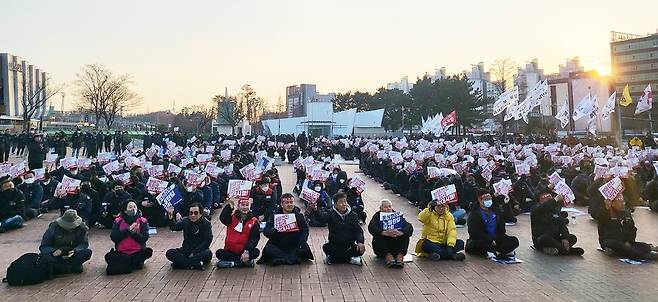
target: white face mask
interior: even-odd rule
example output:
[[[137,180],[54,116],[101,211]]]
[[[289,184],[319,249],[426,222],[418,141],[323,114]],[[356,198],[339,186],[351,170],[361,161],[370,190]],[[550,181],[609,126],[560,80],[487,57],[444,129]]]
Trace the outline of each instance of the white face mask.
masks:
[[[344,183],[345,181],[345,179],[340,179],[339,181],[340,183]]]
[[[269,186],[268,185],[265,185],[261,186],[261,188],[263,191],[267,191],[269,188]]]
[[[321,191],[321,187],[320,186],[316,186],[315,189],[316,193],[317,192]]]
[[[47,180],[43,182],[44,185],[48,185],[50,183],[50,179]]]
[[[100,181],[104,183],[108,181],[107,177],[100,177],[99,180]]]
[[[71,173],[73,175],[77,175],[78,174],[78,170],[72,170]]]
[[[27,184],[31,184],[34,183],[35,179],[33,178],[27,178],[23,181]]]
[[[195,187],[193,186],[189,186],[186,188],[188,192],[194,192]]]

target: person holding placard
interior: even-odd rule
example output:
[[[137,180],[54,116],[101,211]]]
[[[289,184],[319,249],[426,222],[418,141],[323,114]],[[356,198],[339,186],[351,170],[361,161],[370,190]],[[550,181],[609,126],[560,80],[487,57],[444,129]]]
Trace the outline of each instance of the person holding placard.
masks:
[[[23,183],[18,186],[18,188],[23,194],[25,198],[25,215],[28,220],[37,217],[41,213],[40,209],[43,196],[43,189],[40,183],[36,180],[34,171],[28,171],[23,177]]]
[[[114,182],[111,186],[111,191],[107,192],[103,200],[98,221],[103,227],[107,228],[111,228],[114,222],[114,218],[120,211],[120,205],[129,199],[131,199],[131,195],[125,191],[124,187],[118,182]]]
[[[167,259],[173,263],[171,265],[173,269],[180,269],[203,270],[205,265],[211,261],[212,257],[212,253],[209,248],[213,238],[212,228],[210,221],[203,216],[203,207],[198,203],[194,203],[189,206],[189,213],[187,217],[182,217],[179,212],[174,215],[174,210],[172,206],[167,209],[169,221],[169,228],[173,231],[183,231],[183,240],[182,247],[174,249],[167,250],[166,255]]]
[[[554,198],[549,192],[545,192],[539,195],[539,203],[531,210],[531,229],[534,248],[549,255],[583,255],[585,251],[581,248],[573,247],[577,240],[576,236],[570,233],[567,226],[569,222],[568,216],[566,212],[561,212],[563,197],[562,195],[558,195]]]
[[[505,223],[502,212],[496,207],[494,207],[492,198],[489,191],[483,189],[478,192],[478,203],[473,204],[467,220],[469,238],[466,243],[465,248],[466,252],[478,255],[485,256],[489,253],[493,253],[499,260],[508,259],[516,257],[514,251],[519,245],[518,238],[506,234]]]
[[[588,206],[590,203],[590,197],[588,193],[588,188],[593,181],[592,177],[593,169],[591,163],[588,161],[582,161],[579,166],[580,172],[572,181],[570,185],[574,193],[575,197],[574,204],[581,206]]]
[[[275,191],[270,185],[270,180],[268,177],[264,177],[257,181],[255,187],[251,191],[250,197],[252,197],[253,201],[251,210],[254,216],[258,217],[260,222],[267,221],[274,212],[277,206],[278,201],[278,197]]]
[[[362,224],[366,221],[367,215],[361,195],[363,188],[357,187],[351,187],[352,180],[351,178],[347,180],[346,187],[344,191],[349,205],[351,207],[351,211],[355,213],[359,219],[359,223]]]
[[[151,248],[146,247],[146,242],[149,238],[149,224],[146,218],[142,217],[141,213],[138,209],[135,200],[129,200],[121,206],[122,211],[117,217],[114,222],[110,236],[111,240],[115,243],[115,248],[105,255],[105,260],[107,264],[106,273],[110,275],[131,273],[134,269],[142,269],[145,260],[151,258],[153,251]]]
[[[441,201],[434,200],[429,203],[427,208],[423,209],[418,215],[418,219],[423,225],[421,238],[416,245],[416,252],[420,257],[428,256],[433,260],[453,260],[462,261],[466,258],[463,252],[464,246],[463,240],[457,239],[457,233],[455,221],[453,215],[450,213],[448,204],[445,200]]]
[[[82,264],[91,258],[93,252],[89,249],[88,240],[88,228],[83,222],[82,218],[78,216],[76,210],[70,209],[65,211],[63,215],[51,223],[42,238],[40,248],[39,246],[40,253],[46,261],[52,264],[55,274],[77,273],[81,273],[83,270]]]
[[[22,227],[25,220],[25,199],[22,192],[15,188],[10,176],[7,175],[0,178],[0,233],[3,233],[8,230],[20,228]]]
[[[263,254],[258,261],[259,264],[264,263],[270,263],[275,266],[285,264],[289,265],[300,264],[301,262],[314,259],[307,241],[309,233],[309,230],[303,215],[300,213],[300,209],[294,205],[294,196],[289,193],[284,193],[281,198],[280,208],[275,213],[268,221],[263,234],[269,239],[263,250]]]
[[[322,213],[321,218],[328,226],[329,231],[328,242],[323,245],[323,250],[326,255],[325,260],[325,264],[340,263],[348,263],[359,266],[363,265],[361,256],[365,253],[364,236],[363,231],[360,226],[358,217],[351,209],[347,201],[347,196],[343,193],[336,193],[333,198],[334,204],[333,208]]]
[[[636,260],[658,260],[658,248],[650,244],[642,242],[636,241],[637,229],[630,211],[626,208],[626,204],[623,195],[620,191],[611,199],[605,199],[605,208],[598,212],[598,228],[599,242],[601,247],[608,256],[619,256]]]
[[[251,201],[248,199],[241,199],[237,201],[238,205],[237,210],[235,207],[235,199],[229,197],[220,215],[220,222],[226,226],[226,237],[223,249],[218,249],[215,254],[218,259],[217,268],[248,267],[254,267],[254,259],[258,258],[260,252],[257,246],[260,239],[260,230],[258,220],[251,212]]]
[[[373,251],[378,258],[384,258],[387,267],[404,267],[404,256],[406,255],[409,244],[409,239],[413,232],[413,226],[405,220],[402,213],[394,211],[391,200],[383,199],[380,202],[380,210],[373,215],[367,229],[373,237],[372,242]]]

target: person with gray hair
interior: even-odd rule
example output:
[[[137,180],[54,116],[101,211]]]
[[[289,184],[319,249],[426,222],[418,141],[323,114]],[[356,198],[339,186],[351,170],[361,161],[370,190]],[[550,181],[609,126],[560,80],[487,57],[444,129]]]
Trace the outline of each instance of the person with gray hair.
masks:
[[[396,212],[393,208],[392,201],[383,198],[380,202],[380,210],[374,214],[369,224],[368,229],[373,237],[372,242],[373,251],[378,258],[384,258],[386,263],[387,267],[404,267],[403,259],[407,252],[409,244],[409,240],[413,232],[413,226],[405,220],[401,212]]]

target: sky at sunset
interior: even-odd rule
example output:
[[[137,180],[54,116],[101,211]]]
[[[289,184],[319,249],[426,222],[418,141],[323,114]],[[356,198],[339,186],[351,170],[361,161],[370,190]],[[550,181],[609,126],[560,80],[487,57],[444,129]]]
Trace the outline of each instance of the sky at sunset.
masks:
[[[144,100],[139,112],[170,109],[175,99],[177,109],[194,104],[209,104],[213,95],[223,94],[225,86],[234,95],[243,84],[251,84],[259,95],[273,105],[279,96],[285,98],[285,86],[303,83],[315,83],[320,92],[373,91],[406,75],[412,80],[445,65],[449,74],[458,73],[483,60],[487,69],[495,59],[509,56],[519,65],[536,57],[544,71],[553,72],[568,58],[579,56],[586,68],[609,71],[609,34],[611,30],[641,34],[655,32],[658,27],[656,16],[658,5],[655,0],[610,1],[606,0],[555,1],[401,1],[383,0],[293,1],[289,0],[267,1],[111,1],[65,0],[59,1],[1,0],[0,51],[18,55],[50,73],[53,81],[66,83],[66,110],[74,107],[73,80],[83,64],[100,63],[115,72],[131,74],[134,82],[132,87]]]

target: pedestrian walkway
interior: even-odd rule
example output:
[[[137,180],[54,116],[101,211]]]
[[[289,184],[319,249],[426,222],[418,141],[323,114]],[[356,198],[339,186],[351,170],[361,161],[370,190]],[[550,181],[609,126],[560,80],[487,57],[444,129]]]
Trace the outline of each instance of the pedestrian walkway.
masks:
[[[450,301],[654,301],[657,294],[658,263],[631,265],[606,256],[596,250],[598,246],[596,224],[586,216],[579,216],[570,228],[586,251],[583,257],[551,257],[531,249],[529,215],[519,215],[519,224],[508,228],[508,233],[519,237],[521,244],[516,254],[525,263],[510,265],[497,264],[489,260],[468,256],[464,262],[445,261],[437,262],[416,258],[403,269],[387,269],[375,258],[370,245],[371,238],[364,224],[367,248],[363,267],[339,264],[328,266],[322,263],[322,244],[326,241],[327,229],[311,228],[309,243],[317,260],[306,265],[274,267],[259,265],[252,269],[219,269],[209,265],[205,271],[173,271],[164,255],[168,248],[181,246],[182,234],[162,228],[148,242],[155,252],[143,270],[120,276],[106,276],[103,256],[112,246],[108,230],[90,230],[89,242],[94,254],[82,274],[63,277],[30,287],[9,287],[5,284],[0,285],[0,301],[186,301]],[[0,275],[4,275],[7,266],[21,254],[37,250],[43,233],[55,214],[47,214],[38,219],[30,221],[25,228],[0,235]],[[404,199],[386,191],[370,178],[364,177],[367,188],[363,195],[367,211],[371,214],[377,210],[380,198],[392,199],[395,209],[402,211],[415,228],[410,247],[411,252],[420,234],[421,227],[416,218],[418,211]],[[638,240],[658,243],[658,215],[645,209],[636,209],[634,217],[639,228]],[[213,251],[223,246],[225,227],[218,222],[218,213],[212,218],[214,237],[211,247]],[[278,168],[284,190],[290,191],[294,184],[295,176],[291,165],[283,165]],[[359,169],[357,165],[344,165],[350,177]],[[459,238],[467,239],[466,228],[458,230]],[[267,238],[261,237],[260,248],[264,246]]]

